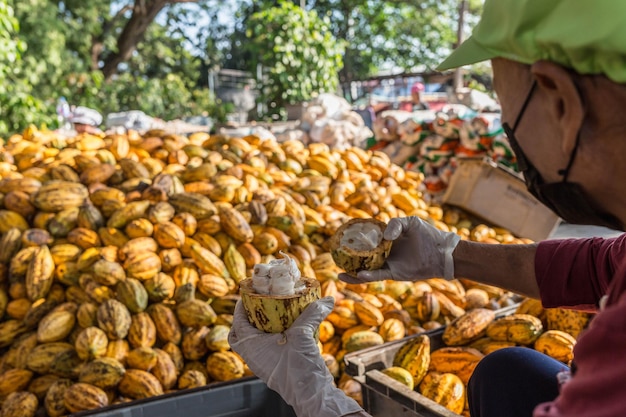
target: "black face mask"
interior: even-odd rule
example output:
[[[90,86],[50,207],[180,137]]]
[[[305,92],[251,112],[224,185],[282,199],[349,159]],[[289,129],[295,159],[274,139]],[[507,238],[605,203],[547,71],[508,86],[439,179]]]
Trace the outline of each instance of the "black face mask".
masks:
[[[564,220],[569,223],[575,224],[594,225],[602,226],[617,230],[623,230],[623,225],[615,216],[598,208],[579,184],[567,182],[568,175],[576,155],[579,144],[580,134],[579,132],[574,149],[566,168],[557,171],[563,178],[562,182],[546,183],[539,172],[526,157],[515,137],[515,132],[536,87],[536,83],[534,81],[512,129],[507,123],[503,123],[503,128],[508,137],[511,146],[516,156],[519,170],[523,172],[526,184],[530,193]]]

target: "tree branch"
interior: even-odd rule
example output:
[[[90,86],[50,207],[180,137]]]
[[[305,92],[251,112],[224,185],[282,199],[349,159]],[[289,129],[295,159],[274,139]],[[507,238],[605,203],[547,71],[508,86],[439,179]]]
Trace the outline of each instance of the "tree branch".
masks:
[[[106,21],[103,24],[101,33],[97,36],[92,36],[91,57],[91,70],[98,70],[100,61],[101,55],[104,49],[104,40],[114,26],[115,23],[128,12],[132,10],[132,6],[126,5],[119,10],[116,14]]]
[[[194,3],[198,0],[136,0],[132,9],[132,15],[126,24],[117,40],[117,52],[113,53],[106,58],[102,70],[103,74],[107,80],[117,73],[119,64],[128,61],[137,47],[138,43],[142,41],[146,31],[151,24],[162,9],[171,4],[184,3]]]

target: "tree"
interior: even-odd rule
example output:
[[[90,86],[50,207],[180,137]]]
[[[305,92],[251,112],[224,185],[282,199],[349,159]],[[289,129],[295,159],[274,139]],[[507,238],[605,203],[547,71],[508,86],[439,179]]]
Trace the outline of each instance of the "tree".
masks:
[[[185,3],[196,3],[198,0],[135,0],[132,5],[132,10],[130,16],[117,37],[116,44],[116,48],[108,53],[103,60],[102,71],[106,80],[118,72],[119,65],[129,60],[136,49],[138,43],[143,39],[146,32],[159,13],[166,7],[174,4]],[[126,8],[131,8],[131,5],[127,5],[110,20],[111,26],[115,23],[114,19],[123,16]]]
[[[341,83],[348,83],[353,80],[363,79],[386,70],[429,70],[434,68],[450,51],[456,44],[456,23],[458,19],[459,0],[306,0],[306,10],[315,10],[319,16],[329,18],[331,30],[336,39],[345,41],[344,65],[340,73]],[[241,47],[246,43],[245,33],[246,23],[252,14],[276,5],[276,0],[238,0],[228,4],[238,3],[239,12],[234,15],[232,34],[222,50],[225,57],[225,65],[230,68],[243,69],[251,58],[247,49]],[[466,20],[466,29],[472,27],[482,6],[482,0],[470,0]],[[300,0],[290,0],[295,4],[300,4]]]
[[[343,43],[336,40],[330,31],[328,18],[320,19],[315,11],[306,11],[288,1],[281,1],[278,6],[253,13],[247,24],[247,37],[246,49],[251,57],[248,69],[254,72],[258,63],[263,67],[264,75],[262,82],[264,88],[263,99],[273,109],[280,111],[285,105],[309,100],[317,93],[338,91],[338,72],[342,65],[341,57],[343,50]]]
[[[23,44],[15,38],[19,28],[19,24],[17,20],[14,16],[13,8],[8,4],[7,0],[0,0],[0,92],[3,92],[6,87],[4,83],[8,76],[12,73],[12,69],[17,61],[20,59],[20,55],[24,48]]]
[[[72,104],[89,106],[104,113],[128,110],[142,110],[152,116],[170,118],[215,110],[215,99],[198,84],[201,77],[200,68],[205,59],[193,45],[183,29],[193,32],[191,13],[198,15],[220,0],[179,1],[151,0],[121,1],[115,0],[0,0],[12,6],[21,29],[10,34],[22,44],[21,61],[12,63],[9,83],[1,83],[11,88],[11,94],[0,94],[0,135],[19,130],[31,123],[52,126],[55,122],[55,103],[60,96],[65,96]],[[151,16],[159,6],[162,13],[149,24],[142,19],[144,26],[138,26],[138,15]],[[105,65],[114,61],[118,64],[113,68],[110,63],[105,75]]]
[[[27,45],[18,37],[19,29],[19,21],[16,17],[11,3],[6,0],[0,0],[0,132],[10,132],[18,119],[24,126],[33,123],[48,123],[51,119],[45,117],[41,118],[40,115],[45,106],[41,101],[31,95],[31,87],[25,80],[20,78],[20,66],[22,62],[22,57]]]
[[[346,40],[347,46],[344,58],[344,68],[341,73],[341,81],[347,83],[353,80],[362,79],[374,74],[382,69],[398,68],[405,70],[431,70],[450,52],[456,40],[456,22],[458,15],[458,0],[422,0],[416,1],[386,0],[310,0],[311,6],[321,15],[330,17],[333,32],[337,38]],[[476,12],[473,7],[470,12]]]

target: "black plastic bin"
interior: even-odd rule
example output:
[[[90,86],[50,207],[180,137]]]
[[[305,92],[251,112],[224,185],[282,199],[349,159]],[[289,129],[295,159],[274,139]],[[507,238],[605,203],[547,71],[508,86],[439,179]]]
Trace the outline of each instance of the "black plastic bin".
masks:
[[[262,381],[255,377],[250,377],[231,382],[210,384],[204,387],[164,395],[124,404],[119,404],[95,410],[73,414],[72,416],[113,417],[297,417],[292,408],[275,392],[269,389]]]

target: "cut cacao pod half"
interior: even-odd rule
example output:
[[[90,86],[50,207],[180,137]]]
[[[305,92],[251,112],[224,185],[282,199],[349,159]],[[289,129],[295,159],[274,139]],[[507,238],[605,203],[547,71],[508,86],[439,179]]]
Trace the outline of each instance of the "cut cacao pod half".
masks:
[[[383,235],[387,225],[383,222],[372,218],[356,218],[350,220],[341,226],[332,237],[329,243],[331,255],[337,266],[341,268],[351,275],[356,276],[359,270],[373,270],[378,269],[383,266],[391,249],[392,242],[384,239]]]
[[[260,330],[269,333],[280,333],[288,329],[309,304],[317,300],[321,297],[321,288],[319,283],[316,279],[306,278],[301,279],[305,284],[305,288],[301,291],[297,292],[293,295],[276,295],[260,294],[255,291],[252,279],[248,278],[240,282],[240,291],[242,303],[246,312],[249,322]]]

